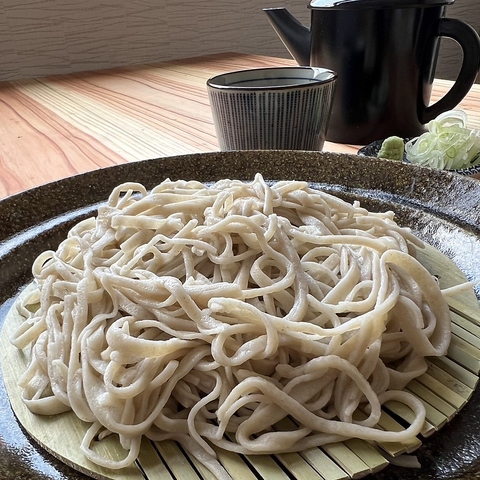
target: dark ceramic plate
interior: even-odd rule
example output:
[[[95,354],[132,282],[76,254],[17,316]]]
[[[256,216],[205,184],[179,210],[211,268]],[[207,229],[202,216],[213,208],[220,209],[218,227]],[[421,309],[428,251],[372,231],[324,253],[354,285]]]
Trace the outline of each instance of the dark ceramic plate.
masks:
[[[384,140],[382,139],[373,142],[359,149],[358,154],[362,156],[366,156],[377,157],[381,147]],[[480,178],[480,164],[478,164],[469,168],[458,170],[450,170],[453,172],[466,176],[473,176],[476,178]],[[405,155],[404,156],[404,161],[408,162]],[[410,139],[404,139],[405,143]]]
[[[256,172],[261,172],[269,180],[288,179],[307,180],[350,201],[358,198],[364,206],[372,210],[394,209],[400,224],[411,227],[415,233],[450,257],[470,280],[480,281],[480,182],[450,173],[418,168],[408,164],[350,155],[307,152],[233,152],[191,155],[132,163],[92,172],[45,185],[0,201],[0,326],[16,294],[31,279],[30,268],[35,257],[45,249],[55,248],[73,224],[94,213],[98,203],[105,200],[114,186],[125,181],[137,181],[150,188],[168,177],[212,181],[224,178],[252,179]],[[476,391],[464,409],[437,433],[427,439],[417,454],[423,469],[414,471],[391,466],[374,476],[378,479],[416,478],[421,479],[480,478],[480,392]],[[88,478],[56,460],[28,438],[14,419],[2,382],[0,384],[0,479],[81,479]]]

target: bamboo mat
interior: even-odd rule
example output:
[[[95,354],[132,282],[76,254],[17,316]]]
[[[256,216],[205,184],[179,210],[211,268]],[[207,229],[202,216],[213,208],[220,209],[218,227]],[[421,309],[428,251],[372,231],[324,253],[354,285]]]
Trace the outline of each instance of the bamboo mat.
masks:
[[[422,440],[440,429],[466,404],[477,385],[480,368],[480,308],[475,294],[472,290],[448,299],[452,316],[452,341],[446,357],[429,359],[428,371],[408,384],[407,389],[424,402],[427,414],[425,423],[420,436],[406,443],[390,442],[376,445],[357,439],[331,444],[297,453],[278,455],[243,456],[215,448],[220,461],[234,480],[277,479],[329,480],[356,479],[379,471],[389,464],[389,458],[414,452],[421,446]],[[0,338],[1,358],[4,379],[13,410],[19,421],[30,435],[49,452],[72,467],[96,479],[138,480],[169,479],[194,480],[215,478],[212,473],[173,441],[152,442],[144,438],[139,458],[131,467],[117,471],[108,470],[94,465],[85,459],[79,447],[88,425],[82,422],[71,412],[49,417],[37,416],[30,413],[21,400],[21,393],[16,380],[25,370],[28,360],[27,355],[12,346],[8,340],[22,318],[12,311],[7,317]],[[452,261],[428,245],[425,250],[418,253],[419,259],[439,281],[442,289],[464,281],[464,276]],[[399,402],[390,401],[385,404],[378,428],[394,430],[404,429],[395,418],[410,422],[412,412]],[[124,453],[112,435],[99,443],[98,451],[106,457],[121,458]],[[284,429],[295,426],[291,420],[285,419],[276,427]],[[363,411],[357,411],[358,418],[366,415]]]

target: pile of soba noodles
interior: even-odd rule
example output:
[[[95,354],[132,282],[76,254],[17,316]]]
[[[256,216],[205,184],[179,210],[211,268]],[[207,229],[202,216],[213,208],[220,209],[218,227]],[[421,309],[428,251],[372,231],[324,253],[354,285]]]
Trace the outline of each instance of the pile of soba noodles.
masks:
[[[268,184],[258,174],[251,183],[223,180],[209,186],[193,181],[164,181],[149,192],[140,184],[127,183],[117,187],[95,217],[75,225],[58,249],[41,254],[33,265],[35,289],[18,307],[25,319],[12,341],[21,350],[31,344],[31,363],[20,381],[25,403],[32,412],[49,415],[71,410],[90,426],[81,447],[90,460],[108,468],[121,468],[135,461],[143,434],[153,440],[174,439],[221,478],[228,476],[216,458],[213,445],[242,454],[293,452],[353,437],[373,441],[405,441],[420,433],[425,417],[424,405],[403,387],[426,370],[425,356],[445,355],[450,339],[450,313],[436,281],[411,253],[422,243],[394,221],[392,212],[373,213],[295,180]],[[382,405],[392,399],[412,409],[415,420],[403,431],[388,431],[377,428]],[[93,445],[109,434],[116,434],[127,453],[119,462],[100,457]],[[290,427],[282,430],[277,423],[286,418]]]

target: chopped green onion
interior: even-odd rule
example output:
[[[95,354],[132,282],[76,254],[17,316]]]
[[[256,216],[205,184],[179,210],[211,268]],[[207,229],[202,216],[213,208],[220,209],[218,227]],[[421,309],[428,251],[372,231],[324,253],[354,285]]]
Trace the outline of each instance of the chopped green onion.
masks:
[[[460,110],[452,110],[442,114],[427,124],[427,132],[407,142],[405,146],[406,158],[412,163],[439,169],[457,170],[471,167],[480,163],[480,131],[466,127],[467,121],[467,114]]]

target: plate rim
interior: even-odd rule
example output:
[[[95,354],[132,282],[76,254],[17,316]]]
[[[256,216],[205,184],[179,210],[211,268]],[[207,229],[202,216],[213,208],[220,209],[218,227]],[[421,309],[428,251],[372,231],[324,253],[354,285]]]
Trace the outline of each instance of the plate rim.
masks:
[[[333,169],[331,162],[345,166],[345,171],[338,171],[339,179],[337,185],[350,192],[361,191],[363,187],[353,186],[357,180],[367,188],[368,178],[361,178],[362,173],[358,167],[367,165],[375,170],[375,177],[388,174],[393,178],[386,178],[383,186],[394,185],[399,176],[403,175],[410,179],[406,186],[411,185],[411,177],[416,179],[415,188],[424,184],[426,191],[411,190],[398,188],[398,194],[406,193],[411,206],[420,205],[422,197],[431,192],[436,179],[440,179],[448,188],[457,193],[480,192],[480,182],[451,172],[439,171],[433,172],[429,169],[409,164],[373,158],[367,158],[353,154],[325,152],[281,151],[242,151],[238,152],[215,152],[179,155],[111,166],[74,175],[28,189],[0,200],[0,230],[5,217],[5,206],[14,213],[21,202],[22,210],[30,208],[46,196],[54,195],[79,183],[90,185],[89,191],[102,201],[107,199],[103,192],[110,190],[104,185],[102,189],[95,189],[94,182],[112,174],[111,184],[115,187],[114,178],[123,172],[129,173],[139,170],[155,171],[156,167],[161,171],[177,169],[180,161],[198,165],[203,176],[205,167],[211,168],[228,158],[231,168],[242,167],[237,171],[254,171],[256,166],[262,166],[270,162],[266,170],[273,172],[280,161],[281,171],[288,170],[295,174],[301,179],[307,176],[298,168],[301,161],[309,172],[315,171],[320,177],[326,169]],[[428,199],[427,205],[433,208],[435,201],[439,200],[440,213],[446,218],[456,220],[463,228],[467,226],[480,239],[480,205],[478,204],[466,215],[462,215],[464,209],[473,203],[470,200],[461,205],[452,206],[448,198],[436,197]],[[12,238],[35,225],[10,230],[11,234],[0,239],[0,263],[2,260],[2,247]],[[54,216],[77,210],[69,205],[63,205],[61,213]],[[44,220],[48,212],[56,211],[50,199],[49,207],[44,213]],[[218,179],[223,178],[221,167],[217,174]],[[159,183],[164,178],[159,178],[151,185]],[[271,180],[281,180],[282,174]],[[4,303],[4,299],[0,298],[0,308]],[[0,327],[3,327],[3,318],[0,318]],[[80,201],[77,205],[84,206],[84,202]],[[247,165],[242,165],[247,161],[251,162]],[[239,178],[246,180],[250,178]]]

